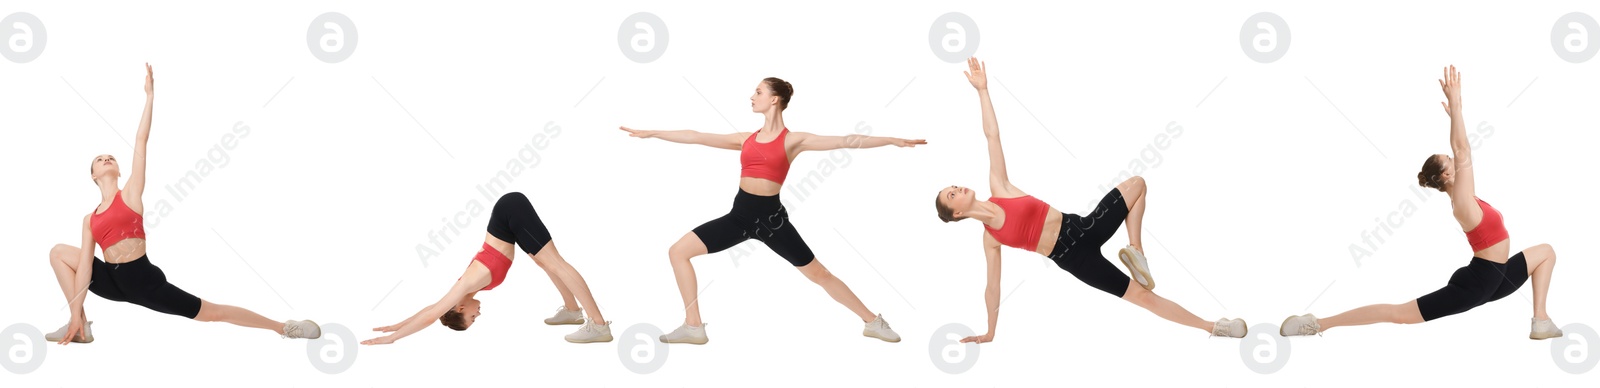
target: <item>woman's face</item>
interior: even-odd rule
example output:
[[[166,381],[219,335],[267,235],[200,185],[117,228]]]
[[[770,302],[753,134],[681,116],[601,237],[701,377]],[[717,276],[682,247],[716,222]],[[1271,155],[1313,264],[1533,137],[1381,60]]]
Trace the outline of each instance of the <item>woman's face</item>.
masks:
[[[473,324],[477,317],[481,315],[481,301],[469,297],[463,299],[462,302],[457,305],[454,310],[463,315],[463,320],[464,326],[470,328]]]
[[[107,154],[96,156],[91,166],[91,179],[98,180],[101,176],[108,175],[115,177],[120,177],[120,172],[117,160],[111,155]]]
[[[756,87],[754,93],[751,97],[752,112],[762,113],[775,108],[780,98],[775,95],[772,89],[765,81],[760,81]]]
[[[1452,185],[1454,176],[1455,168],[1453,158],[1448,155],[1439,154],[1435,157],[1440,158],[1444,166],[1441,176],[1442,181],[1447,185]]]
[[[940,201],[954,212],[951,214],[958,219],[964,217],[964,213],[970,210],[976,200],[976,193],[967,188],[953,185],[952,186],[942,189],[939,194]]]

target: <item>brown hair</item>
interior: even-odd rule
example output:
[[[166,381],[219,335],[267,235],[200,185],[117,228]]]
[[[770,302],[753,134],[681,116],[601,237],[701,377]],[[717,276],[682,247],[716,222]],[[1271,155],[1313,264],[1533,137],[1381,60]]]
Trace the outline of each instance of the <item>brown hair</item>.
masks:
[[[1443,192],[1445,191],[1445,183],[1442,176],[1445,169],[1445,163],[1439,155],[1431,155],[1426,159],[1421,171],[1417,174],[1419,185],[1426,187],[1433,188]]]
[[[947,223],[961,220],[965,217],[959,218],[953,217],[953,209],[942,203],[941,198],[942,192],[938,195],[936,195],[935,202],[936,209],[940,220]]]
[[[766,77],[763,81],[773,90],[774,94],[780,98],[779,105],[780,111],[786,109],[790,101],[793,94],[793,89],[792,84],[777,77]]]
[[[450,310],[444,314],[439,319],[440,323],[445,326],[457,331],[463,331],[467,329],[465,322],[465,317],[460,313],[454,310]]]

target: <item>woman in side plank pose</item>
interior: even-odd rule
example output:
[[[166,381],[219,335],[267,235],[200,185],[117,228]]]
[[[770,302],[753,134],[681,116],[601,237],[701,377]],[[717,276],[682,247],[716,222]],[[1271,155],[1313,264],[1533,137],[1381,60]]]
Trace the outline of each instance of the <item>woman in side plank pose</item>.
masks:
[[[1155,285],[1142,250],[1141,225],[1146,205],[1146,187],[1144,178],[1135,176],[1123,182],[1104,196],[1094,210],[1084,215],[1064,214],[1040,200],[1028,195],[1010,182],[1000,140],[998,123],[987,89],[986,65],[971,57],[966,77],[978,93],[988,147],[990,169],[989,182],[992,198],[978,201],[976,192],[965,187],[951,186],[940,191],[935,203],[939,218],[946,223],[973,218],[984,225],[983,242],[988,264],[985,299],[988,310],[988,330],[985,334],[964,338],[961,342],[985,343],[994,339],[1000,299],[1001,247],[1008,246],[1044,255],[1086,284],[1148,310],[1169,321],[1209,332],[1214,336],[1243,338],[1248,328],[1242,319],[1222,319],[1212,322],[1201,319],[1175,303],[1151,291]],[[1112,237],[1122,223],[1127,225],[1130,245],[1119,252],[1119,260],[1128,267],[1133,279],[1119,271],[1099,250]]]

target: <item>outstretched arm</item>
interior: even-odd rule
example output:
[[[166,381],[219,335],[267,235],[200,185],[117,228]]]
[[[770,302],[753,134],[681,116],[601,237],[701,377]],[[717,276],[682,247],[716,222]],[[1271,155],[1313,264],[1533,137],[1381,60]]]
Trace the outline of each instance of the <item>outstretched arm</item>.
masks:
[[[689,130],[660,131],[654,130],[636,130],[622,125],[621,130],[628,132],[630,136],[640,138],[656,138],[672,142],[684,144],[695,144],[730,150],[741,150],[745,135],[741,133],[721,134],[712,134]]]
[[[1451,196],[1459,213],[1462,209],[1477,210],[1475,195],[1475,175],[1473,169],[1472,150],[1465,131],[1465,123],[1462,112],[1461,89],[1460,75],[1452,65],[1444,70],[1444,78],[1439,81],[1447,100],[1442,103],[1446,112],[1450,118],[1450,142],[1455,166]]]
[[[142,194],[145,184],[146,155],[147,143],[151,126],[153,107],[153,71],[149,64],[146,64],[147,74],[145,89],[147,97],[142,116],[134,144],[134,151],[130,174],[129,178],[125,185],[124,190],[133,200],[142,202]]]
[[[385,333],[395,332],[409,323],[426,315],[426,313],[434,307],[433,305],[428,305],[419,310],[418,312],[397,324],[375,328],[372,330]],[[431,318],[421,318],[424,319],[433,319]]]
[[[911,147],[928,144],[924,139],[905,139],[889,137],[878,137],[862,135],[832,136],[824,136],[801,132],[790,133],[798,143],[800,151],[823,151],[848,148],[852,149],[875,148],[890,145],[901,147]]]
[[[361,342],[365,345],[388,344],[415,333],[431,325],[432,321],[454,308],[473,289],[468,284],[471,277],[466,276],[457,281],[450,291],[440,300],[424,309],[398,326],[394,332],[386,336],[371,339]]]
[[[1012,197],[1022,195],[1021,191],[1011,184],[1007,172],[996,116],[987,87],[986,65],[975,58],[968,58],[969,71],[964,72],[972,86],[978,91],[982,113],[983,129],[986,137],[990,162],[990,189],[995,196],[1004,197]]]
[[[982,335],[969,337],[961,340],[961,342],[985,343],[993,340],[998,319],[998,308],[1000,303],[1001,255],[1001,244],[985,231],[984,236],[984,247],[987,260],[987,278],[984,298],[987,309],[987,319],[988,329],[986,333]]]

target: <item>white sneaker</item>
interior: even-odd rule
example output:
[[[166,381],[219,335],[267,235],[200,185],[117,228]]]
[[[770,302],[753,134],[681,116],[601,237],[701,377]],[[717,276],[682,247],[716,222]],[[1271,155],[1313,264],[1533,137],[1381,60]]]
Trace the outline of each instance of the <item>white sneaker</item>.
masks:
[[[1212,336],[1238,338],[1242,338],[1246,335],[1248,330],[1246,322],[1242,319],[1233,319],[1223,318],[1215,322],[1212,331]]]
[[[92,325],[93,321],[87,321],[83,327],[82,332],[70,342],[77,343],[90,343],[95,341],[90,329]],[[46,341],[54,343],[60,341],[66,334],[70,326],[70,322],[64,325],[56,331],[45,335]]]
[[[1120,260],[1129,270],[1135,281],[1148,290],[1153,290],[1155,284],[1151,276],[1146,258],[1140,251],[1131,245],[1121,249],[1118,255]]]
[[[1546,320],[1532,319],[1532,328],[1529,337],[1530,339],[1539,340],[1562,337],[1565,334],[1550,320]]]
[[[609,321],[603,324],[594,324],[591,322],[586,322],[575,332],[565,336],[565,340],[572,343],[582,343],[609,342],[613,340],[609,326]]]
[[[875,338],[892,343],[898,343],[901,339],[900,337],[879,314],[874,321],[865,324],[863,336]]]
[[[557,312],[551,317],[544,320],[547,325],[572,325],[585,323],[581,308],[578,310],[568,310],[563,306],[558,308]]]
[[[1303,314],[1305,315],[1291,316],[1285,319],[1280,327],[1280,335],[1285,336],[1291,336],[1320,335],[1322,329],[1316,317],[1311,314]]]
[[[299,320],[289,320],[284,323],[282,338],[299,339],[319,339],[321,334],[320,326],[313,321],[309,320],[297,321]]]
[[[689,344],[702,345],[708,342],[708,338],[705,330],[704,325],[697,327],[684,324],[675,330],[658,338],[664,343],[685,343]]]

